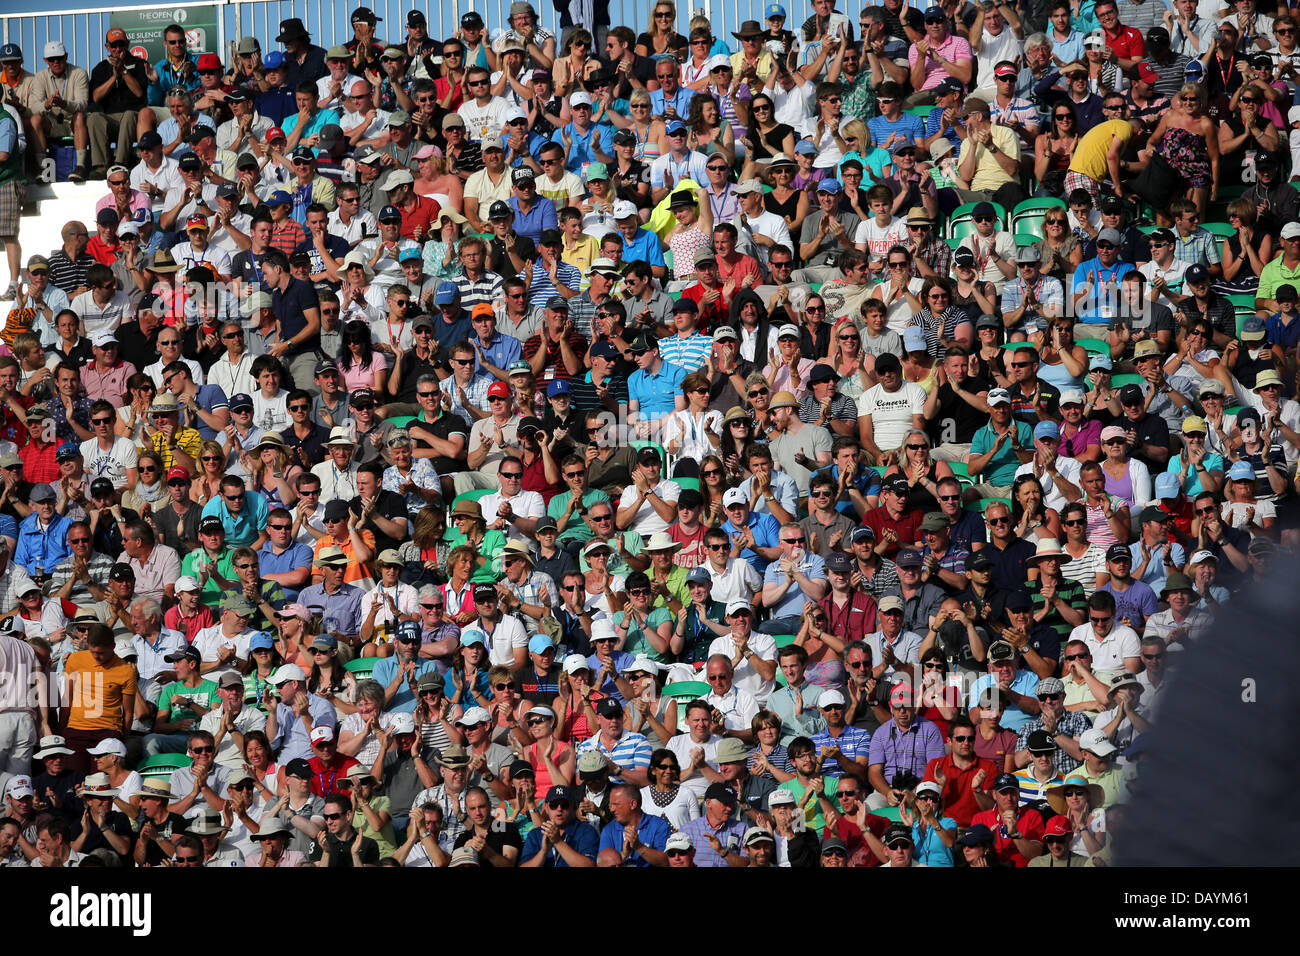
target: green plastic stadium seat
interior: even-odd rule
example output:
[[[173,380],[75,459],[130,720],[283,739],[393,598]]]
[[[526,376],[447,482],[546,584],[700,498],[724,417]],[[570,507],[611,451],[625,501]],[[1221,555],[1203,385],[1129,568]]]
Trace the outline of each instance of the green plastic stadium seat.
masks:
[[[1014,234],[1024,233],[1034,235],[1038,238],[1042,238],[1043,234],[1042,222],[1049,209],[1067,209],[1066,204],[1061,199],[1053,197],[1027,199],[1016,205],[1011,214],[1009,229]]]
[[[1109,354],[1109,347],[1106,342],[1100,339],[1092,338],[1079,338],[1075,340],[1077,344],[1083,347],[1088,354]]]
[[[990,505],[996,502],[1000,502],[1004,504],[1009,508],[1013,507],[1012,499],[999,497],[992,497],[990,498],[983,498],[965,505],[965,510],[976,511],[981,513],[985,512]]]
[[[348,661],[345,665],[345,669],[352,674],[358,679],[363,679],[369,677],[380,658],[376,657],[359,657]]]
[[[682,489],[689,489],[698,491],[700,482],[698,478],[684,477],[680,477],[671,479]]]
[[[192,759],[188,754],[170,753],[152,755],[143,761],[134,769],[143,777],[170,775],[174,771],[191,765]]]
[[[1144,381],[1143,376],[1136,374],[1113,374],[1111,381],[1112,387],[1117,388],[1121,388],[1126,385],[1133,384],[1139,384]]]

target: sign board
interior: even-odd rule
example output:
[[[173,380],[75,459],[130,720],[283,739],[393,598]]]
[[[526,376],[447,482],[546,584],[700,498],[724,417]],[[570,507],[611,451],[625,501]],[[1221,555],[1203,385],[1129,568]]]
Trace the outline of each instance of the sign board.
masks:
[[[221,53],[218,49],[217,6],[191,6],[191,7],[116,9],[111,12],[110,27],[123,29],[127,33],[129,52],[153,65],[165,57],[164,30],[172,24],[178,24],[185,30],[188,50],[193,54],[208,52]]]

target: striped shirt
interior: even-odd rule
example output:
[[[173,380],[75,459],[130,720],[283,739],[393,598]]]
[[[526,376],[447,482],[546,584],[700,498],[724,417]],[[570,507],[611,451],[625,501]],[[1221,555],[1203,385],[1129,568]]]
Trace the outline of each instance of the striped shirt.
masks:
[[[466,275],[457,276],[454,280],[460,291],[461,307],[466,310],[471,310],[476,305],[482,303],[492,304],[504,296],[501,276],[493,272],[485,271],[478,280],[472,280]]]
[[[859,757],[869,757],[871,732],[847,724],[839,737],[832,737],[828,728],[811,736],[812,743],[818,748],[838,746],[845,759],[852,762]],[[822,763],[821,774],[838,777],[844,776],[844,770],[835,758],[828,758]]]
[[[870,580],[863,580],[862,589],[878,599],[886,594],[901,592],[901,585],[896,566],[892,561],[881,557],[876,571]]]
[[[593,409],[605,409],[591,380],[591,375],[589,371],[570,378],[572,408],[580,412]],[[610,393],[616,404],[627,404],[629,400],[627,378],[614,376],[606,380]]]
[[[1014,772],[1019,788],[1019,804],[1022,808],[1034,802],[1046,799],[1046,792],[1048,788],[1064,782],[1064,777],[1058,772],[1047,781],[1041,782],[1034,778],[1032,766]]]
[[[1086,603],[1088,596],[1085,591],[1082,581],[1066,577],[1057,587],[1057,595],[1073,609],[1086,614]],[[1061,616],[1060,612],[1055,609],[1042,620],[1055,630],[1063,642],[1068,639],[1069,634],[1073,627]],[[1033,612],[1036,616],[1044,608],[1045,601],[1041,593],[1041,578],[1026,583],[1026,588],[1031,598]],[[1088,552],[1083,557],[1087,558]]]
[[[602,754],[613,764],[632,769],[648,767],[653,747],[644,735],[626,730],[611,750],[603,742],[603,734],[598,734],[578,744],[575,750],[578,759],[587,752],[596,751]],[[623,783],[622,777],[610,776],[613,783]]]
[[[558,293],[556,286],[543,266],[540,257],[533,264],[529,291],[528,308],[532,310],[542,308],[550,298]],[[581,288],[581,273],[575,268],[560,261],[557,265],[556,278],[559,283],[576,292]]]
[[[1056,734],[1064,734],[1077,739],[1083,733],[1092,728],[1092,721],[1088,715],[1082,712],[1065,711],[1060,717],[1057,724]],[[1024,723],[1018,734],[1015,750],[1020,751],[1028,749],[1029,735],[1036,731],[1045,729],[1041,716]],[[1079,762],[1069,755],[1065,750],[1058,746],[1053,759],[1054,767],[1058,774],[1066,775],[1079,766]]]
[[[827,424],[831,421],[840,421],[845,420],[856,421],[858,417],[856,402],[847,396],[839,394],[834,394],[831,401],[831,412]],[[808,395],[801,402],[799,412],[799,419],[806,424],[816,424],[821,416],[822,406],[812,395]]]
[[[711,336],[697,332],[686,336],[675,335],[658,340],[660,355],[665,362],[682,367],[688,373],[703,369],[712,349],[713,341]]]
[[[50,283],[71,297],[76,290],[86,286],[85,276],[87,268],[96,262],[88,253],[83,252],[74,263],[64,250],[60,248],[49,257]]]

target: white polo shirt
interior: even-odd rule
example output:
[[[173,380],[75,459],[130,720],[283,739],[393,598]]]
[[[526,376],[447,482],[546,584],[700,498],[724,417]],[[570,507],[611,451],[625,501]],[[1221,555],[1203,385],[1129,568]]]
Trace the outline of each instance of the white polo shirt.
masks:
[[[752,696],[761,706],[765,706],[768,697],[776,686],[775,677],[771,680],[763,680],[748,659],[743,659],[735,669],[734,676],[734,686]],[[772,637],[754,631],[749,636],[748,645],[755,655],[764,661],[777,662],[777,645]],[[716,638],[710,645],[708,655],[722,654],[731,659],[735,656],[735,645],[731,635]]]

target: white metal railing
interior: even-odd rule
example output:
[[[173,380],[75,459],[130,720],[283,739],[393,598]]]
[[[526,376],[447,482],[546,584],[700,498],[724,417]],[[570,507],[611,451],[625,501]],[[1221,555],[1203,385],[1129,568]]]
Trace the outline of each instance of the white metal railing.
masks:
[[[217,8],[217,52],[226,59],[227,43],[248,35],[258,38],[264,51],[281,48],[275,39],[281,19],[301,18],[315,43],[325,47],[351,39],[350,13],[362,0],[185,0],[179,3],[134,5],[105,8],[0,13],[0,29],[5,43],[17,43],[23,50],[26,69],[33,72],[45,67],[40,55],[47,40],[62,40],[68,50],[70,62],[89,71],[105,56],[103,42],[113,10],[174,9],[213,6]],[[431,36],[437,40],[455,33],[461,13],[477,9],[491,30],[508,27],[509,0],[455,0],[443,5],[423,0],[375,0],[368,5],[383,19],[376,32],[383,38],[398,41],[405,39],[405,13],[412,8],[425,12]],[[686,35],[690,19],[697,10],[710,18],[715,35],[738,48],[732,34],[745,19],[762,22],[766,0],[678,0],[677,31]],[[640,34],[647,24],[654,0],[610,0],[610,25],[627,25]],[[811,0],[778,0],[788,11],[787,28],[795,30],[811,13]],[[558,35],[559,15],[552,0],[532,0],[542,25]],[[845,1],[838,4],[851,18],[856,32],[857,11]]]

